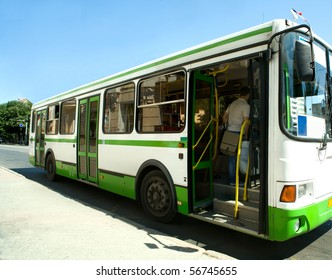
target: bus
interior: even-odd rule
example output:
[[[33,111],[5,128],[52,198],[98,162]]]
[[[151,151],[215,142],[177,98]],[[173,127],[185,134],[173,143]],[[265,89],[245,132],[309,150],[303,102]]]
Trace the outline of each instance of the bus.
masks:
[[[48,180],[55,180],[57,176],[65,176],[138,201],[148,216],[160,222],[170,222],[178,213],[231,229],[272,241],[284,241],[310,231],[328,221],[332,218],[332,181],[329,177],[332,167],[331,95],[332,47],[314,34],[309,24],[301,24],[285,19],[278,19],[213,40],[100,79],[38,102],[32,106],[29,142],[29,159],[32,165],[46,169]],[[237,145],[236,186],[230,185],[228,179],[228,155],[220,152],[220,144],[222,136],[221,116],[231,102],[239,96],[240,88],[249,86],[250,92],[249,143],[246,152],[247,156],[243,159],[244,150],[241,136]],[[244,180],[244,186],[240,185],[240,180]],[[245,165],[241,170],[239,162]]]

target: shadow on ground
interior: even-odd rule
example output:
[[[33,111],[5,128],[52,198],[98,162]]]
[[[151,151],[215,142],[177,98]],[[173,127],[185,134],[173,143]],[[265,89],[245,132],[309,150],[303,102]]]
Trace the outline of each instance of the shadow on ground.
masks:
[[[37,168],[32,167],[30,168],[11,169],[29,179],[37,182],[49,189],[69,198],[88,206],[102,211],[111,216],[127,222],[134,223],[137,228],[146,230],[148,228],[159,231],[163,234],[175,237],[206,249],[222,253],[237,259],[248,260],[268,260],[291,259],[306,259],[301,255],[296,255],[322,236],[332,228],[332,220],[307,234],[292,239],[285,242],[273,242],[261,239],[197,220],[181,215],[177,215],[174,221],[170,224],[162,224],[154,221],[147,218],[138,202],[105,191],[80,182],[61,177],[55,182],[51,182],[47,181],[45,171]],[[182,247],[180,248],[169,248],[176,250],[188,250]],[[324,256],[320,257],[316,255],[315,259],[326,259]]]

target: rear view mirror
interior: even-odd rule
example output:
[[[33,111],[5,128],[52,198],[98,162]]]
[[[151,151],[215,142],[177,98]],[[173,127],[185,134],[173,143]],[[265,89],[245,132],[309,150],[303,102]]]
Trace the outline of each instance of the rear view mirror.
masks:
[[[297,69],[298,76],[301,81],[305,82],[309,82],[314,80],[315,75],[315,71],[314,64],[312,47],[309,43],[302,40],[298,40],[295,44],[295,58]]]

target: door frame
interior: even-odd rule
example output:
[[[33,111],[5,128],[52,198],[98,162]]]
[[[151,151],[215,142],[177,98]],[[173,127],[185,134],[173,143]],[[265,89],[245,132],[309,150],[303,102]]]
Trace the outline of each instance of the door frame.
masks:
[[[79,110],[77,128],[78,133],[77,140],[77,170],[78,178],[92,183],[98,184],[98,147],[99,121],[100,99],[100,95],[94,95],[94,96],[83,98],[78,101],[79,106]],[[81,127],[82,118],[82,105],[85,105],[84,123]],[[95,111],[92,110],[93,103],[96,103]],[[82,130],[84,130],[82,134]]]
[[[46,117],[47,111],[46,109],[43,109],[36,111],[36,121],[35,148],[34,146],[35,152],[35,164],[36,166],[45,167],[45,145],[46,125]]]
[[[213,200],[213,146],[214,142],[213,129],[214,122],[213,120],[215,111],[213,106],[214,94],[214,80],[212,76],[204,74],[196,70],[191,73],[190,82],[190,86],[191,88],[190,93],[192,97],[190,102],[191,106],[191,113],[190,117],[191,121],[190,130],[190,149],[191,149],[189,165],[189,169],[191,180],[191,203],[194,210],[205,207],[211,204]],[[196,97],[198,96],[197,87],[197,81],[205,83],[209,86],[209,102],[208,106],[209,110],[208,114],[209,116],[204,126],[200,135],[196,135],[195,125],[196,103]],[[203,139],[199,140],[201,135],[206,135],[204,140]],[[200,150],[200,154],[197,156],[197,150]],[[207,143],[198,143],[203,142],[207,139]],[[197,148],[199,144],[203,148]],[[204,180],[199,183],[199,179]],[[203,158],[200,157],[204,153]]]

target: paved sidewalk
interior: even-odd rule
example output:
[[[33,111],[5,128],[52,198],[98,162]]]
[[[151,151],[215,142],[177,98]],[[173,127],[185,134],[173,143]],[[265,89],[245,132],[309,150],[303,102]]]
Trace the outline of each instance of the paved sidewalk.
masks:
[[[107,260],[151,260],[198,259],[202,260],[231,259],[231,257],[213,251],[209,251],[135,223],[124,218],[118,219],[59,194],[10,170],[0,167],[0,259],[7,260]]]

